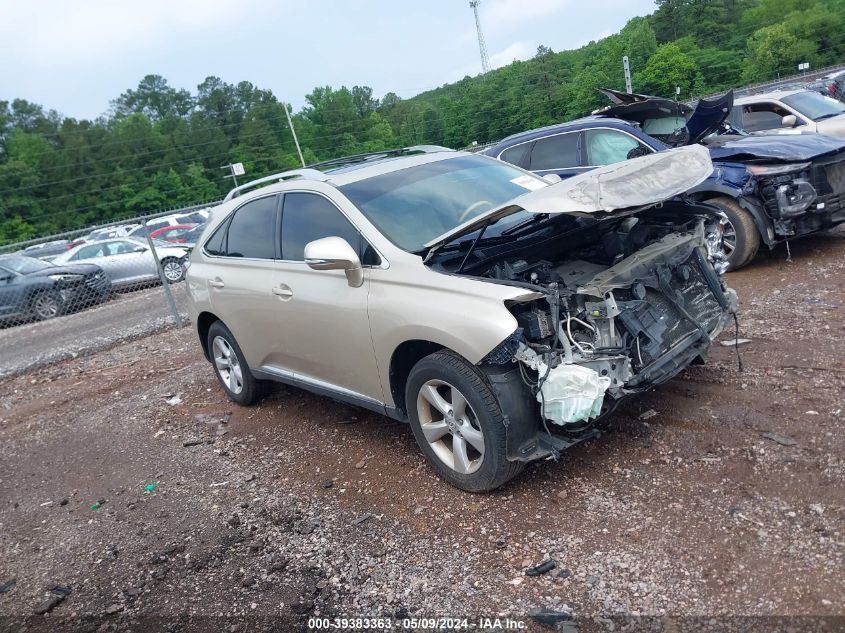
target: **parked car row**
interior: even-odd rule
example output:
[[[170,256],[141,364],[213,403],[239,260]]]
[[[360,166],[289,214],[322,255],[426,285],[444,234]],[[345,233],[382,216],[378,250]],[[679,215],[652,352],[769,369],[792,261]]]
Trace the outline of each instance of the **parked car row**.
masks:
[[[58,265],[23,255],[0,255],[0,320],[4,321],[33,319],[44,320],[52,318],[70,310],[80,309],[108,300],[113,289],[102,267],[89,263]]]
[[[168,231],[174,231],[173,236],[175,240],[181,232],[185,232],[189,228],[195,228],[204,224],[208,217],[209,209],[202,209],[185,214],[179,214],[150,220],[144,224],[133,223],[97,228],[85,235],[71,240],[56,240],[27,247],[19,252],[21,254],[49,261],[66,251],[81,245],[111,239],[128,237],[144,239],[149,232],[153,237],[167,241],[172,240],[160,236]]]
[[[160,263],[163,275],[168,283],[176,283],[184,279],[186,257],[189,251],[188,246],[153,240],[155,256],[151,250],[147,238],[123,237],[84,243],[56,255],[50,262],[20,254],[0,255],[0,323],[7,325],[32,320],[44,320],[94,305],[109,299],[113,291],[141,288],[160,282],[160,277],[156,257]]]

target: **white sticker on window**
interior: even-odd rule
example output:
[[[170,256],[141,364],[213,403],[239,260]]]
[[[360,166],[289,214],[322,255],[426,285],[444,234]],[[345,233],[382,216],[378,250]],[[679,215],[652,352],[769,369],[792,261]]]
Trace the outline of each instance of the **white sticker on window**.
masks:
[[[544,181],[527,175],[522,175],[510,180],[511,182],[528,190],[533,191],[544,187],[548,184]]]

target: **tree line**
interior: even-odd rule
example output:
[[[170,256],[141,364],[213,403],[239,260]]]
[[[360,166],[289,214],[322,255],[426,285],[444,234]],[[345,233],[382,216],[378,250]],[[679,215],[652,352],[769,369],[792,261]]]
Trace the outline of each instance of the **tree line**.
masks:
[[[632,19],[617,33],[577,49],[555,52],[542,45],[533,58],[404,99],[391,92],[377,100],[368,86],[318,87],[305,97],[305,107],[292,115],[306,163],[350,154],[424,143],[458,147],[498,140],[509,134],[582,116],[606,104],[596,87],[624,88],[621,56],[629,56],[635,91],[671,97],[678,86],[684,99],[796,73],[798,63],[809,62],[812,69],[845,61],[845,0],[657,0],[653,14]],[[194,93],[173,87],[161,76],[149,75],[113,100],[108,113],[94,120],[70,118],[25,100],[0,101],[0,244],[144,214],[169,207],[219,199],[232,184],[221,166],[242,161],[251,179],[300,165],[282,103],[269,91],[244,81],[233,85],[213,76],[203,80]]]

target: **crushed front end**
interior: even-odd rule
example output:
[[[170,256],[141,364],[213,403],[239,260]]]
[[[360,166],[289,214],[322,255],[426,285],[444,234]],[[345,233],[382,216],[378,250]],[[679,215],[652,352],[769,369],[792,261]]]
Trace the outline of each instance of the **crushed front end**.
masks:
[[[708,260],[703,218],[694,219],[681,228],[668,219],[679,215],[670,211],[661,218],[630,218],[601,222],[561,259],[518,259],[499,262],[490,271],[490,276],[499,280],[526,283],[541,290],[542,298],[509,306],[519,325],[513,335],[490,353],[481,363],[511,418],[532,416],[541,423],[527,429],[512,424],[507,447],[511,459],[528,460],[551,454],[596,434],[596,422],[625,398],[669,380],[691,364],[702,361],[712,341],[732,319],[738,300]],[[515,371],[519,373],[521,392],[513,388]]]
[[[766,214],[772,221],[778,240],[799,236],[833,227],[845,221],[845,154],[834,154],[799,163],[773,164],[754,164],[747,166],[753,177],[747,186],[747,195],[759,194]]]

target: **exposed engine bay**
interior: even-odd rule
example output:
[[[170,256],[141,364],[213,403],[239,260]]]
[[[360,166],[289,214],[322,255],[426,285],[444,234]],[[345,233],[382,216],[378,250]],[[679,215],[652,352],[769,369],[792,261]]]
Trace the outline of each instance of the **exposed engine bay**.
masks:
[[[624,397],[666,381],[703,356],[736,310],[736,294],[724,284],[709,260],[703,217],[678,212],[678,202],[632,215],[600,219],[568,216],[549,218],[548,227],[522,239],[478,245],[469,255],[463,252],[441,253],[434,265],[442,269],[524,287],[537,293],[509,306],[518,328],[481,362],[492,365],[518,364],[525,387],[537,399],[542,417],[570,435],[584,431]]]

